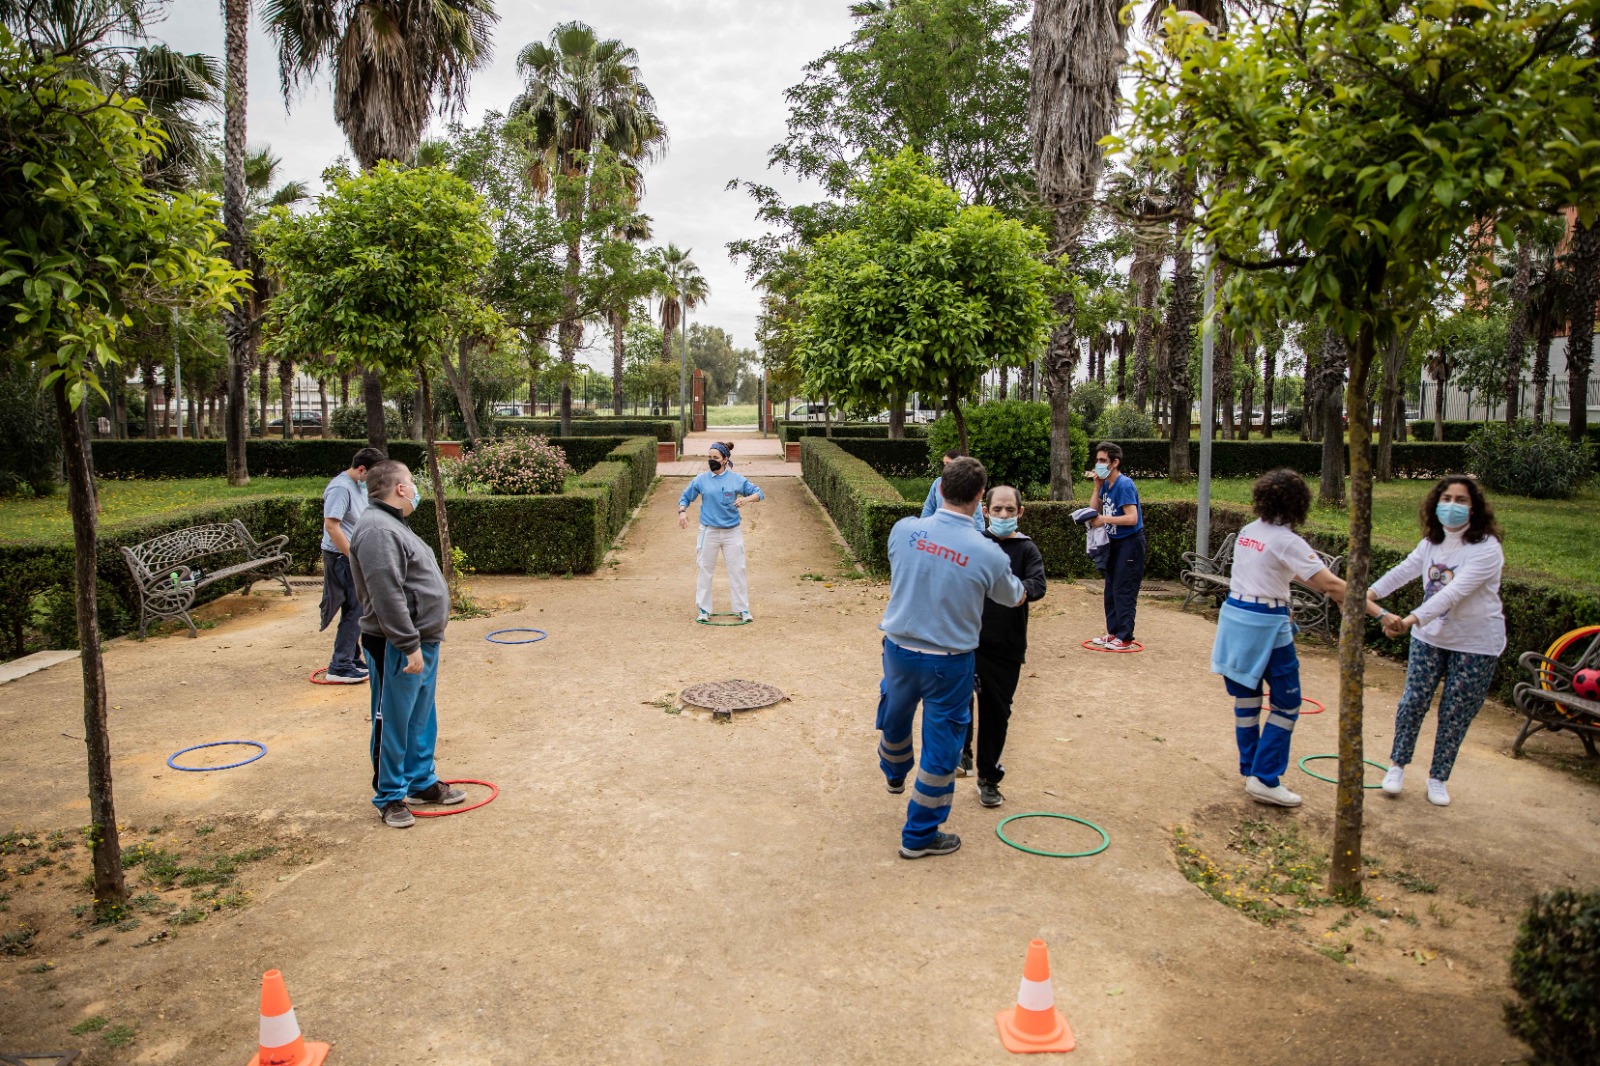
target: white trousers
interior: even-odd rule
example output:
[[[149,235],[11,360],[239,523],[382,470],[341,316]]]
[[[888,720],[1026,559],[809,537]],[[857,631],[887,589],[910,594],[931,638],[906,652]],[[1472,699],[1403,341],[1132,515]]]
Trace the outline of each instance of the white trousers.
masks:
[[[701,525],[697,545],[698,574],[696,604],[699,610],[708,613],[713,611],[712,586],[717,553],[722,553],[728,574],[730,594],[734,614],[749,611],[749,596],[745,565],[745,550],[741,527],[715,528]]]

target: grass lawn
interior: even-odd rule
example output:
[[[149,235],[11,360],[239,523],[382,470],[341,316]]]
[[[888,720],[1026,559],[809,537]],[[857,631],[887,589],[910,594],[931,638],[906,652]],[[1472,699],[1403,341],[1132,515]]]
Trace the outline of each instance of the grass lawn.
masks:
[[[98,485],[101,505],[100,528],[108,530],[165,512],[202,504],[286,494],[320,497],[328,478],[253,478],[246,487],[229,487],[224,477],[152,481],[144,480],[102,480]],[[0,542],[54,537],[71,538],[71,526],[65,489],[50,497],[0,501]]]
[[[707,426],[755,425],[757,421],[757,404],[736,404],[712,406],[707,409]]]
[[[1506,532],[1507,572],[1535,577],[1543,576],[1590,586],[1600,586],[1600,489],[1592,485],[1569,500],[1545,501],[1502,495],[1490,499]],[[1419,540],[1418,510],[1433,481],[1398,481],[1374,486],[1374,544],[1407,551]],[[1175,484],[1163,479],[1141,479],[1137,483],[1143,500],[1196,500],[1196,488],[1193,482]],[[1219,479],[1212,483],[1213,501],[1248,506],[1253,479]],[[1348,531],[1348,515],[1344,510],[1314,505],[1308,527],[1341,534]],[[931,479],[889,479],[905,499],[918,504],[925,498]],[[1086,482],[1079,485],[1079,498],[1085,501],[1093,488]],[[1319,479],[1307,479],[1315,497]]]

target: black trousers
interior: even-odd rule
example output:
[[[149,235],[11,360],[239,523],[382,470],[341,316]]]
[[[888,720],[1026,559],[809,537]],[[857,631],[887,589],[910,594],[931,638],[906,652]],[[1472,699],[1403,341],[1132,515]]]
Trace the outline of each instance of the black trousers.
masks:
[[[971,756],[973,749],[973,733],[977,735],[975,767],[979,780],[997,784],[1006,774],[1000,762],[1005,744],[1014,696],[1019,683],[1021,662],[992,657],[979,650],[975,657],[977,713],[967,731],[964,743],[964,754]]]
[[[1142,531],[1124,538],[1112,538],[1109,543],[1104,588],[1104,607],[1108,634],[1124,641],[1133,641],[1137,600],[1146,566],[1146,534]]]

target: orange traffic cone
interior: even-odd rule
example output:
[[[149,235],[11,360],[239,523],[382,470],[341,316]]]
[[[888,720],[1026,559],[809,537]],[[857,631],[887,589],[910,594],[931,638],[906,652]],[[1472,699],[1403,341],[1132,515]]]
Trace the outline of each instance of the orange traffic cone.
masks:
[[[329,1044],[304,1041],[302,1037],[281,972],[274,969],[266,972],[263,978],[261,1000],[259,1050],[247,1066],[322,1066],[331,1049]]]
[[[1007,1050],[1014,1053],[1053,1052],[1071,1052],[1075,1047],[1075,1039],[1070,1026],[1054,1007],[1047,945],[1043,940],[1035,939],[1030,942],[1015,1007],[1000,1011],[996,1017],[1002,1043]]]

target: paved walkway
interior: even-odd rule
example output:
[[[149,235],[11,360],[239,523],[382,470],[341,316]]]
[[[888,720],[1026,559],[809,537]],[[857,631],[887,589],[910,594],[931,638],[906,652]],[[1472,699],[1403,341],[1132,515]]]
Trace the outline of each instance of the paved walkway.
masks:
[[[798,477],[801,471],[799,463],[786,463],[783,458],[783,445],[777,434],[769,434],[765,439],[752,427],[714,427],[707,431],[692,433],[686,436],[679,462],[658,465],[658,475],[665,477],[683,476],[690,477],[708,469],[706,455],[711,442],[722,441],[734,444],[733,460],[735,470],[758,483],[762,477]]]

